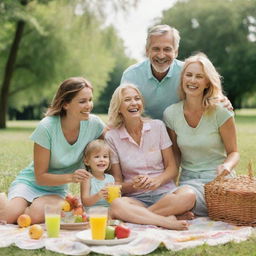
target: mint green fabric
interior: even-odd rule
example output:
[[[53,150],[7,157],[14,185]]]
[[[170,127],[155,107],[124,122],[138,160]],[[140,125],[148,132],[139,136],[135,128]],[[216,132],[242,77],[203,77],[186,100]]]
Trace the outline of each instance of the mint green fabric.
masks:
[[[176,103],[180,100],[178,96],[177,89],[180,79],[180,74],[184,63],[176,59],[175,59],[170,67],[169,71],[165,77],[159,82],[152,74],[150,61],[148,59],[144,60],[144,61],[131,66],[125,70],[121,79],[121,83],[131,83],[137,86],[142,94],[144,98],[145,102],[145,114],[149,116],[154,119],[158,119],[162,120],[164,110],[170,105]]]
[[[173,130],[177,135],[177,143],[181,152],[181,167],[184,169],[195,172],[213,170],[215,170],[218,165],[222,163],[226,157],[225,148],[220,136],[219,129],[229,118],[233,116],[233,112],[228,111],[227,109],[217,104],[216,110],[212,113],[208,115],[207,114],[203,115],[199,123],[196,128],[190,127],[186,121],[183,112],[183,101],[170,106],[164,111],[164,119],[166,126]]]
[[[37,127],[30,137],[34,142],[45,148],[50,150],[50,160],[48,172],[58,174],[71,173],[81,167],[84,149],[88,143],[97,138],[103,133],[104,124],[96,115],[90,115],[89,119],[80,122],[80,127],[79,136],[76,142],[72,146],[67,142],[62,131],[60,116],[49,116],[42,119]],[[34,188],[39,191],[38,195],[42,196],[42,190],[47,194],[52,193],[62,194],[67,191],[67,184],[58,186],[40,186],[36,184],[34,169],[34,165],[33,161],[30,165],[21,171],[13,182],[12,182],[10,190],[14,193],[15,185],[22,183]],[[18,190],[15,194],[19,194]]]
[[[180,175],[179,186],[189,186],[195,192],[196,198],[196,202],[192,212],[198,216],[207,216],[208,213],[204,195],[204,185],[214,179],[217,175],[216,167],[224,162],[226,155],[225,148],[220,136],[219,129],[227,120],[233,116],[233,112],[228,111],[227,109],[219,105],[217,106],[215,111],[208,115],[207,114],[203,115],[197,127],[193,128],[189,126],[184,116],[183,107],[183,101],[180,102],[169,107],[164,111],[164,120],[167,126],[175,132],[177,136],[177,143],[181,153],[181,165],[182,169]],[[233,173],[229,176],[232,177]]]

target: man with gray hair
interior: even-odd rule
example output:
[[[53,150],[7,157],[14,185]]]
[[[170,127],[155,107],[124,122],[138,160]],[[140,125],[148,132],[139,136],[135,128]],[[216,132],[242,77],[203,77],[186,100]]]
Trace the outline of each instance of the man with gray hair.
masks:
[[[131,66],[125,70],[121,79],[121,83],[128,82],[135,84],[144,96],[145,104],[145,114],[155,119],[162,119],[163,111],[170,105],[176,103],[181,100],[178,98],[177,88],[179,84],[181,70],[184,63],[176,59],[178,52],[180,38],[179,33],[176,29],[171,27],[168,25],[157,25],[149,30],[146,43],[146,53],[147,59],[141,62]]]
[[[145,102],[145,114],[154,119],[162,119],[164,110],[169,106],[180,101],[177,90],[180,80],[180,76],[183,65],[182,61],[177,60],[180,37],[178,30],[168,25],[157,25],[148,30],[146,45],[146,53],[147,59],[141,62],[128,67],[124,72],[121,79],[121,84],[127,82],[136,85],[143,95]],[[220,94],[219,101],[224,102],[223,106],[231,110],[233,109],[231,104],[227,97]]]

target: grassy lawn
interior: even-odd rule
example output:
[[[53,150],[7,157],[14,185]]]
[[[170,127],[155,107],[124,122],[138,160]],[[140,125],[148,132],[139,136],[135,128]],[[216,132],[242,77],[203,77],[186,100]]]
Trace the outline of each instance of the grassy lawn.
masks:
[[[8,128],[4,130],[0,130],[0,140],[1,144],[0,151],[0,192],[5,191],[6,193],[10,184],[20,170],[28,165],[32,159],[33,143],[28,138],[38,122],[36,121],[11,121],[7,123]],[[241,157],[240,162],[236,169],[238,174],[243,174],[247,173],[247,165],[251,159],[253,162],[254,170],[256,170],[256,109],[243,109],[236,112],[236,118],[239,150]],[[225,245],[212,247],[205,245],[191,249],[174,252],[168,251],[164,248],[160,248],[149,255],[156,255],[185,256],[192,255],[203,256],[207,255],[220,256],[218,255],[232,256],[236,255],[240,256],[245,255],[256,256],[256,238],[253,237],[248,240],[239,244],[233,243],[229,243]],[[0,255],[20,255],[24,256],[41,255],[46,256],[61,255],[43,249],[37,250],[21,250],[13,246],[11,247],[0,249]],[[71,185],[70,188],[73,193],[78,193],[79,189],[78,185]],[[106,115],[100,115],[102,119],[106,121]],[[92,253],[89,255],[97,255]]]

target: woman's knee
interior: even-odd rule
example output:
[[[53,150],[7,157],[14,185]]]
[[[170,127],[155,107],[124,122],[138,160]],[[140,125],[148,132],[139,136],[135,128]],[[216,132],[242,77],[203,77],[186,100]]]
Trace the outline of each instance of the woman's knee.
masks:
[[[196,193],[190,187],[186,186],[185,186],[177,190],[176,194],[180,197],[181,201],[186,206],[187,210],[189,210],[193,208],[195,204],[196,200]]]
[[[110,213],[112,218],[116,218],[120,216],[120,214],[122,214],[124,210],[124,206],[127,202],[127,201],[126,197],[121,197],[123,198],[117,198],[111,203],[110,208]]]
[[[25,211],[25,213],[29,215],[31,218],[31,220],[32,224],[39,223],[43,223],[44,221],[44,208],[42,208],[42,207],[32,203]]]
[[[18,223],[17,222],[18,217],[22,214],[24,214],[24,212],[28,204],[28,203],[25,199],[21,198],[13,198],[15,199],[11,199],[6,206],[5,213],[7,223],[12,224]]]
[[[7,215],[6,220],[8,224],[16,224],[17,222],[18,217],[22,214],[24,213],[24,209],[23,211],[17,211],[11,212],[8,214]]]
[[[26,209],[26,213],[31,217],[32,223],[43,223],[44,221],[44,208],[46,204],[50,204],[55,205],[59,204],[61,209],[61,204],[63,201],[63,199],[57,196],[47,196],[39,198],[38,198],[34,200],[30,206]]]

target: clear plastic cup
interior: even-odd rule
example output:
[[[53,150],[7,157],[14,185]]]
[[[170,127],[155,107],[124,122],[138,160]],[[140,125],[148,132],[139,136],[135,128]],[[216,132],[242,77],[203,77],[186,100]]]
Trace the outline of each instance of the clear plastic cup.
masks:
[[[46,205],[45,206],[45,223],[47,232],[47,236],[50,238],[54,238],[59,237],[60,227],[61,212],[61,208],[60,205],[52,205],[48,204]]]
[[[95,207],[92,207],[88,210],[89,220],[91,232],[91,236],[93,240],[103,240],[105,239],[105,235],[108,217],[108,208],[99,206]]]

